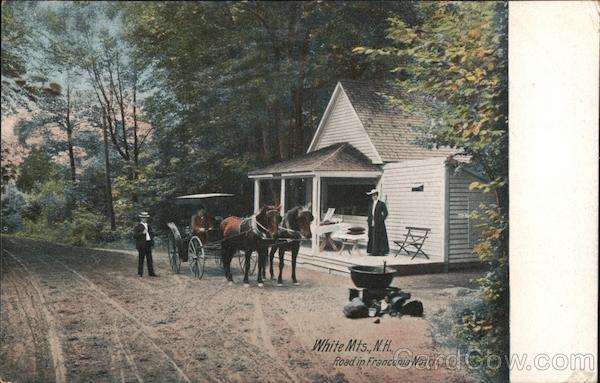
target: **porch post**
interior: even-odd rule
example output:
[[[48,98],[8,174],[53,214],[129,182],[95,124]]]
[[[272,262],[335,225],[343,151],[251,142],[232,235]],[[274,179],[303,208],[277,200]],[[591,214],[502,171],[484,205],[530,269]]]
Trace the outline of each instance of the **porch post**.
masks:
[[[316,174],[312,181],[312,212],[314,219],[314,229],[312,232],[313,236],[312,241],[312,251],[313,255],[319,255],[319,242],[320,234],[319,236],[320,220],[320,195],[321,181],[319,176]]]
[[[286,183],[284,178],[281,178],[280,200],[280,207],[281,215],[283,216],[286,210],[285,204],[286,198],[286,187],[285,185]]]
[[[260,204],[260,178],[259,180],[258,178],[254,180],[254,209],[253,213],[257,212],[259,210]]]

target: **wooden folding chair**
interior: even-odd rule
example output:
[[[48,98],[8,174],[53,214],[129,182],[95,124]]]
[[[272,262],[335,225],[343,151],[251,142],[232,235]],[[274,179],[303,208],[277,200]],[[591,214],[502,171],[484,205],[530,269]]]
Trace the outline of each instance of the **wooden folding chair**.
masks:
[[[398,256],[403,249],[409,256],[412,253],[406,248],[410,246],[414,247],[415,251],[411,259],[411,260],[415,258],[418,254],[423,254],[428,260],[429,257],[422,249],[423,244],[428,237],[428,235],[431,230],[430,228],[424,228],[406,226],[407,231],[403,240],[399,241],[392,241],[400,247],[394,256]]]

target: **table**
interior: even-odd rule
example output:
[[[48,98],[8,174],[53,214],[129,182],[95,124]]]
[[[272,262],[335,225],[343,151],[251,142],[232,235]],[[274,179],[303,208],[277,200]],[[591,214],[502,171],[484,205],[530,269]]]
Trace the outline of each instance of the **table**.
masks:
[[[331,237],[332,233],[338,231],[342,229],[342,224],[336,223],[337,224],[332,224],[320,225],[318,229],[318,233],[325,236],[324,240],[319,244],[320,251],[323,251],[328,244],[334,251],[339,251],[335,243]]]
[[[344,250],[348,251],[350,255],[354,254],[361,255],[359,244],[360,242],[364,242],[368,241],[368,237],[366,233],[358,235],[349,234],[344,231],[335,232],[334,237],[343,243],[339,252],[341,255],[344,251]],[[351,249],[347,249],[346,246],[351,246]]]

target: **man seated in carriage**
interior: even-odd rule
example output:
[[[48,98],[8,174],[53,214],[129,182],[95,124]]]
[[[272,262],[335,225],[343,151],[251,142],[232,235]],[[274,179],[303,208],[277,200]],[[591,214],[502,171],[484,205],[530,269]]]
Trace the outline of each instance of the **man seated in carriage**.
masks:
[[[205,211],[204,209],[201,209],[191,217],[191,222],[190,227],[192,235],[199,237],[203,244],[214,241],[219,240],[222,235],[219,230],[220,224],[223,218],[219,216],[213,216]]]
[[[210,220],[208,216],[204,209],[200,209],[191,218],[191,226],[190,224],[192,235],[198,236],[203,243],[206,243],[208,239],[208,230],[212,227]]]

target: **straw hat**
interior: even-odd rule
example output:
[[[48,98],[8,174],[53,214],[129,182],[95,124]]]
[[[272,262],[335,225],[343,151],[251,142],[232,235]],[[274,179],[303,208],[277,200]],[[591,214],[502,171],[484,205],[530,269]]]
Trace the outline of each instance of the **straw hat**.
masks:
[[[366,195],[380,194],[379,193],[377,189],[372,189],[371,191],[366,193]]]
[[[147,213],[149,212],[142,212],[139,214],[139,218],[148,218],[151,216]]]

